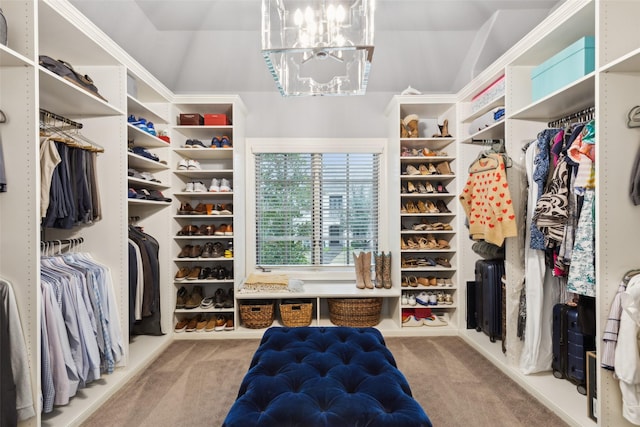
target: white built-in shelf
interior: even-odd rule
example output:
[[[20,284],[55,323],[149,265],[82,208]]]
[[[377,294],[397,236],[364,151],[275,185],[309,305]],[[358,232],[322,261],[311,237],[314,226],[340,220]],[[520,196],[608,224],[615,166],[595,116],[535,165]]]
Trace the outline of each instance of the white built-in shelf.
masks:
[[[563,117],[594,105],[595,93],[595,73],[591,73],[573,83],[552,93],[545,97],[515,112],[507,118],[516,119],[521,119],[543,121],[551,121]]]
[[[401,147],[427,147],[433,151],[442,151],[448,146],[456,140],[454,137],[447,137],[445,138],[442,137],[438,138],[400,138],[400,143]],[[400,159],[411,158],[409,157],[404,157]],[[422,158],[429,158],[427,157],[419,157]]]
[[[505,105],[505,94],[497,97],[493,100],[469,116],[462,120],[462,123],[471,123],[472,121],[495,108]]]
[[[233,156],[233,148],[175,148],[174,152],[185,158],[196,160],[219,159],[231,159]]]
[[[299,292],[245,292],[237,291],[235,294],[236,299],[287,299],[310,298],[346,298],[350,297],[357,298],[384,297],[400,297],[400,288],[382,289],[384,288],[364,289],[357,289],[355,282],[346,283],[314,283],[310,282],[303,285],[303,290]]]
[[[181,191],[179,192],[174,192],[175,197],[176,196],[184,197],[203,198],[227,197],[233,197],[233,192],[189,192]]]
[[[173,261],[176,262],[198,262],[215,261],[219,262],[220,261],[232,261],[235,259],[231,258],[227,258],[223,256],[221,257],[194,257],[174,258]],[[232,237],[230,236],[224,236],[226,237]]]
[[[234,215],[219,215],[213,214],[211,215],[175,215],[174,218],[177,219],[232,219]],[[182,237],[189,237],[187,236],[179,236]],[[221,237],[223,236],[219,236],[217,237]]]
[[[134,146],[140,146],[148,148],[156,148],[169,147],[169,143],[129,123],[127,123],[127,128],[128,132],[129,140],[134,139]]]
[[[505,123],[503,117],[502,119],[479,131],[473,134],[461,141],[463,143],[471,143],[477,140],[485,140],[500,139],[504,139]]]
[[[162,183],[131,177],[128,177],[128,184],[130,187],[139,188],[155,189],[160,190],[164,190],[169,188],[169,186]]]
[[[129,206],[133,206],[137,205],[142,206],[158,206],[162,207],[170,205],[170,202],[160,201],[141,199],[127,198]]]
[[[158,161],[152,160],[134,153],[129,152],[127,153],[128,159],[128,166],[138,169],[147,170],[153,170],[157,171],[170,169],[167,165]]]
[[[97,97],[85,90],[73,84],[49,71],[39,67],[40,83],[40,108],[69,118],[78,120],[83,117],[92,117],[105,116],[124,115],[125,112]],[[78,111],[83,112],[78,115]]]
[[[217,279],[206,279],[188,280],[184,279],[186,280],[174,280],[175,285],[176,284],[191,284],[210,285],[227,284],[231,284],[235,281],[232,279],[219,280]]]
[[[33,66],[34,62],[21,54],[8,47],[4,45],[0,44],[0,63],[3,67],[6,66]]]
[[[208,308],[206,309],[198,307],[193,309],[176,309],[173,311],[177,314],[191,314],[196,313],[200,314],[215,313],[217,314],[222,313],[234,313],[234,307],[226,308]]]
[[[233,177],[233,170],[229,169],[211,169],[189,170],[177,170],[173,170],[174,174],[192,179],[206,178],[217,177]]]
[[[129,115],[134,115],[138,119],[143,118],[147,121],[154,123],[154,125],[159,124],[166,124],[170,121],[167,118],[163,117],[155,112],[150,108],[142,102],[127,93],[127,107]]]

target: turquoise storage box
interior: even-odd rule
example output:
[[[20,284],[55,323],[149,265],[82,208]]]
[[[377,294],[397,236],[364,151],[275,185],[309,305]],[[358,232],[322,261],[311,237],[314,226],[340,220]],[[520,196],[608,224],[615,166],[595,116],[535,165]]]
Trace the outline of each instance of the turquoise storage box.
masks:
[[[532,100],[535,101],[546,96],[594,71],[595,67],[595,38],[592,36],[587,36],[578,40],[560,52],[533,69],[531,73],[532,87]]]

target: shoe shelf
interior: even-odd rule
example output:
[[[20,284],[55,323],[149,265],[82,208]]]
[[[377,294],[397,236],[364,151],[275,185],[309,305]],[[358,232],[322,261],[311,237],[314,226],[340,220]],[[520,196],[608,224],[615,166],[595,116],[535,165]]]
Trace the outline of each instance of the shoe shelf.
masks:
[[[491,125],[475,133],[460,141],[462,143],[470,143],[476,140],[504,139],[505,123],[504,119],[499,120]]]
[[[188,308],[178,309],[177,308],[173,311],[177,314],[182,314],[203,313],[225,313],[230,314],[234,313],[234,307],[226,308],[203,308],[197,307],[199,308],[187,309]]]
[[[220,262],[224,261],[229,262],[235,260],[232,258],[228,258],[223,256],[221,257],[194,257],[174,258],[173,261],[176,262],[207,262],[211,261]],[[219,236],[222,237],[224,236]],[[228,235],[227,238],[229,237]]]
[[[173,170],[172,172],[177,175],[192,179],[208,178],[215,177],[219,177],[232,178],[233,174],[233,169],[201,169],[199,170]]]
[[[196,160],[204,160],[227,159],[233,159],[233,148],[175,148],[173,151],[184,158]]]
[[[207,215],[209,214],[198,215],[192,214],[194,215],[187,214],[182,215],[174,215],[174,219],[180,220],[181,219],[189,220],[192,219],[233,219],[233,215],[221,215],[215,214]],[[201,236],[175,236],[178,237],[203,237]],[[223,237],[225,236],[209,236],[212,237]],[[226,236],[227,238],[231,236]]]
[[[33,62],[21,54],[15,51],[9,47],[4,45],[0,44],[0,63],[3,67],[6,66],[33,66]]]
[[[201,284],[208,285],[225,284],[229,284],[234,282],[234,280],[232,279],[198,279],[194,280],[174,280],[174,284],[178,285],[179,284]]]
[[[137,117],[141,117],[151,122],[155,125],[160,124],[169,124],[167,118],[157,113],[142,102],[131,95],[127,94],[127,109],[128,115],[133,115]],[[139,130],[147,135],[149,133]],[[163,141],[166,145],[167,143]]]
[[[163,190],[170,188],[170,186],[160,183],[148,180],[140,179],[138,178],[128,177],[128,184],[130,187]]]
[[[504,106],[505,104],[505,96],[506,95],[502,94],[491,101],[473,113],[461,120],[462,123],[469,123],[473,122],[476,118],[480,117],[484,114],[487,113],[497,107]]]
[[[426,305],[422,305],[418,304],[414,305],[408,304],[401,304],[401,308],[422,308],[439,309],[437,310],[446,309],[455,309],[459,308],[457,304],[454,303],[450,304],[446,304]],[[417,293],[422,292],[415,288],[411,289],[405,288],[403,289],[407,289],[407,292],[413,292]],[[447,288],[442,288],[439,290],[443,290]],[[435,290],[435,288],[428,288],[430,289]]]
[[[134,168],[138,169],[151,170],[157,171],[168,170],[169,166],[164,163],[157,161],[152,160],[142,156],[129,152],[128,153],[128,166]]]
[[[400,138],[400,143],[402,147],[406,146],[409,147],[422,148],[426,146],[430,149],[436,151],[441,151],[457,140],[452,137],[445,137],[447,138],[439,137],[430,137],[428,138]],[[426,156],[419,158],[425,159],[430,158]]]
[[[158,148],[169,147],[169,144],[165,141],[149,133],[142,130],[137,127],[127,123],[128,138],[130,142],[132,139],[135,146],[141,146],[147,148]]]
[[[178,191],[173,193],[177,197],[190,197],[194,199],[203,198],[229,197],[233,197],[233,192],[211,192],[207,191],[193,192]]]
[[[160,201],[152,200],[137,199],[129,198],[128,201],[129,206],[133,206],[137,205],[140,206],[167,206],[171,204],[171,202]]]

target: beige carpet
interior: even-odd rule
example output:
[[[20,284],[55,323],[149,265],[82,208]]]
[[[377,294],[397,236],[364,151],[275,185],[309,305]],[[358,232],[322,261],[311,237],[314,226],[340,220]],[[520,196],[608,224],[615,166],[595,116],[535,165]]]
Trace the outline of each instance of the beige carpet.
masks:
[[[250,360],[258,345],[258,340],[213,340],[209,341],[176,341],[145,371],[132,379],[85,422],[82,426],[163,427],[220,426],[236,397],[240,383],[248,368]],[[387,345],[393,354],[400,369],[409,381],[414,396],[424,409],[436,427],[460,426],[523,427],[542,426],[549,427],[567,425],[458,337],[386,337]]]

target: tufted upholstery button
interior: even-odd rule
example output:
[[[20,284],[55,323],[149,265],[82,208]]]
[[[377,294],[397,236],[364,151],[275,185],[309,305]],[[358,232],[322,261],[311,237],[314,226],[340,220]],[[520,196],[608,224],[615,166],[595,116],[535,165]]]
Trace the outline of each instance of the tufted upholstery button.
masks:
[[[300,327],[296,328],[278,327],[266,331],[252,359],[250,367],[241,384],[238,395],[224,422],[224,427],[249,426],[282,426],[325,427],[355,425],[366,425],[372,427],[397,427],[431,426],[430,420],[418,403],[413,399],[409,385],[402,373],[397,368],[394,359],[379,331],[373,328],[326,327]]]

